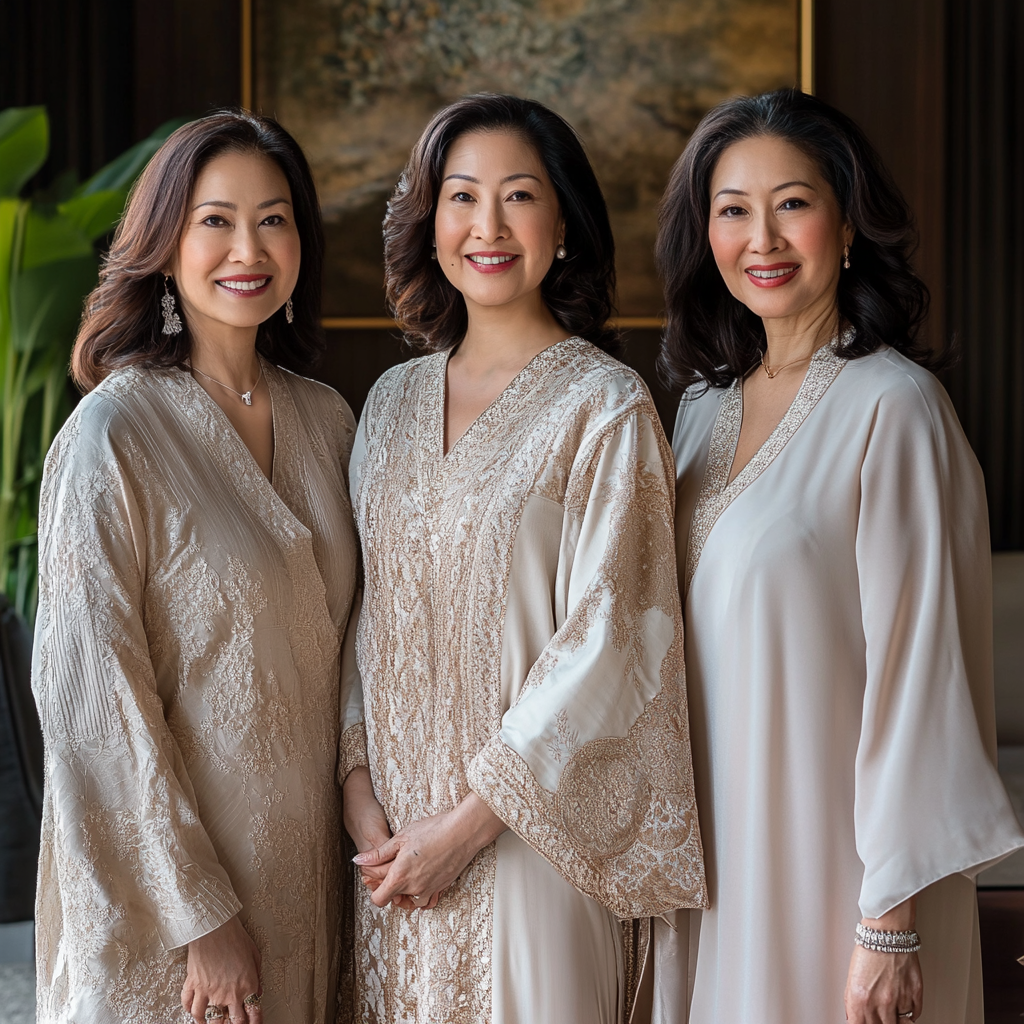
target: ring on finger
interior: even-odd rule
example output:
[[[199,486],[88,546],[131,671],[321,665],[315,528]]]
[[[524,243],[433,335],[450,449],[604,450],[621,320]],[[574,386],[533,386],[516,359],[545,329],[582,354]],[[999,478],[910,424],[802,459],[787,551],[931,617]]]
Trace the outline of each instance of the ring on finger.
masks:
[[[425,899],[425,897],[421,895],[410,895],[410,899],[415,903],[419,903]]]
[[[263,995],[259,993],[251,993],[244,998],[243,1003],[244,1006],[259,1006]]]
[[[903,1018],[913,1018],[913,1010],[905,1012],[898,1012],[897,1017],[898,1019]]]
[[[205,1011],[204,1019],[208,1021],[211,1020],[223,1019],[225,1015],[224,1009],[216,1005],[208,1005]]]

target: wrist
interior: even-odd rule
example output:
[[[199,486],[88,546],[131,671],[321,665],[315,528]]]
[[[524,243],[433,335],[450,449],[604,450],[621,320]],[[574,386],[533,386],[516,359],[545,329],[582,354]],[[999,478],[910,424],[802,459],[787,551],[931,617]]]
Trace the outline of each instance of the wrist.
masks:
[[[452,812],[458,827],[464,838],[465,851],[470,859],[497,839],[508,828],[505,824],[475,792],[471,792]]]
[[[861,923],[866,928],[879,931],[891,931],[896,932],[914,930],[916,920],[916,895],[893,908],[876,919],[862,918]]]

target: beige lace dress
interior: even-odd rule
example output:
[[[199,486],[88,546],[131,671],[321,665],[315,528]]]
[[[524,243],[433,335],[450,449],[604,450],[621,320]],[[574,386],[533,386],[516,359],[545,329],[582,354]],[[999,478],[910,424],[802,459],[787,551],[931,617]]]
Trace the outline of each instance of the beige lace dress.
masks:
[[[37,911],[38,1020],[47,1024],[163,1024],[181,1019],[180,997],[188,943],[238,914],[262,952],[266,1024],[333,1023],[339,958],[340,802],[335,777],[339,730],[339,647],[355,589],[356,547],[347,489],[347,465],[355,423],[345,402],[329,388],[267,365],[264,371],[272,397],[275,446],[272,483],[264,476],[223,413],[189,375],[179,370],[119,370],[86,396],[59,435],[47,458],[40,513],[40,588],[33,684],[45,733],[47,773]]]
[[[633,958],[620,921],[704,904],[705,887],[691,771],[683,670],[681,617],[674,560],[672,458],[650,398],[637,375],[581,339],[573,337],[541,352],[446,454],[443,447],[447,353],[416,359],[385,374],[369,397],[353,449],[351,490],[364,556],[366,587],[356,640],[358,671],[344,681],[343,772],[366,762],[393,829],[453,807],[473,789],[510,828],[480,853],[432,911],[377,910],[360,889],[357,914],[357,990],[361,1020],[378,1024],[616,1024],[626,1008]]]

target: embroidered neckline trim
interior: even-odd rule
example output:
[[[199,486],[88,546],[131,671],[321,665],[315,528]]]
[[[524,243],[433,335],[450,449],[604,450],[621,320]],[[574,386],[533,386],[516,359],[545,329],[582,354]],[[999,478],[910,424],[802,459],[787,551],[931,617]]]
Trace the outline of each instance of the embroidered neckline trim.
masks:
[[[814,354],[799,390],[788,410],[764,443],[731,482],[727,480],[735,457],[743,415],[742,378],[737,378],[724,392],[712,432],[704,478],[693,512],[686,554],[683,588],[684,594],[688,592],[707,538],[721,515],[743,491],[761,475],[782,451],[839,374],[846,361],[837,354],[839,339],[834,339]],[[847,344],[848,334],[844,331],[842,342]]]

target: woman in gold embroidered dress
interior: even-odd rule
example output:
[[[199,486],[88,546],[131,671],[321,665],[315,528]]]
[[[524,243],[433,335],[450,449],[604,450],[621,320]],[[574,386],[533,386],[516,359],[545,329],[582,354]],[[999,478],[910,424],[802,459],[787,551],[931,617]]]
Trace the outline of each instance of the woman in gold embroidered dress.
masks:
[[[273,121],[227,111],[180,128],[151,160],[130,200],[76,342],[72,371],[86,394],[47,455],[40,513],[40,592],[33,679],[46,742],[47,774],[37,913],[38,1020],[44,1024],[166,1024],[181,1017],[272,1024],[324,1024],[335,1021],[339,962],[340,802],[335,776],[339,733],[339,647],[353,597],[357,550],[347,491],[347,463],[356,424],[344,400],[328,388],[297,375],[318,353],[322,242],[316,194],[307,164],[294,140]]]
[[[909,265],[914,229],[905,203],[856,124],[813,97],[789,90],[724,103],[702,121],[674,170],[664,202],[658,254],[668,290],[664,366],[687,392],[679,408],[674,440],[678,476],[677,545],[685,602],[695,768],[712,885],[711,909],[671,928],[656,922],[656,1023],[817,1024],[982,1024],[980,957],[974,875],[1024,842],[996,770],[991,659],[991,562],[983,480],[948,398],[927,367],[929,353],[916,339],[928,295]]]
[[[368,397],[353,450],[352,491],[365,568],[365,591],[356,643],[358,671],[345,681],[342,753],[346,820],[367,885],[357,907],[357,1005],[363,1021],[498,1024],[614,1024],[624,1019],[631,966],[619,921],[703,904],[705,887],[690,771],[679,602],[672,559],[672,460],[650,397],[638,376],[609,356],[613,245],[603,199],[580,143],[566,122],[539,104],[511,97],[477,95],[442,110],[424,132],[391,202],[384,233],[389,297],[408,337],[432,353],[387,372]]]

